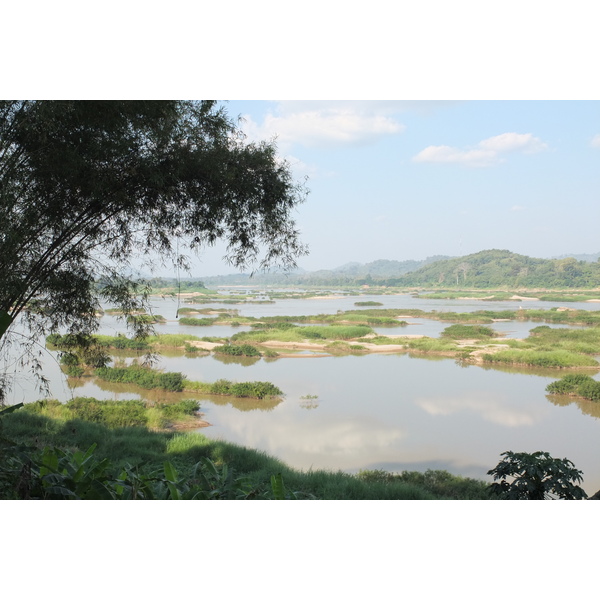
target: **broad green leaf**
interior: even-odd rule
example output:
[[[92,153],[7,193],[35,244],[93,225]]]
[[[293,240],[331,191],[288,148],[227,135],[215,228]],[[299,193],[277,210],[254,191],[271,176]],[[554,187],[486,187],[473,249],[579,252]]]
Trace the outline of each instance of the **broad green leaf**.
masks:
[[[177,472],[176,470],[170,461],[165,461],[164,466],[164,471],[166,479],[170,482],[176,483],[177,479]]]

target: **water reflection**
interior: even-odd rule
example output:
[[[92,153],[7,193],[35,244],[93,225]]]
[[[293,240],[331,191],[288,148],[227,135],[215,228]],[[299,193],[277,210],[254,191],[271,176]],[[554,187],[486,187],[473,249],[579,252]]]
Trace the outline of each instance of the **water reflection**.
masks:
[[[547,395],[546,397],[553,405],[564,407],[574,405],[580,410],[582,414],[588,415],[597,419],[600,419],[600,402],[590,400],[571,396],[553,395]]]

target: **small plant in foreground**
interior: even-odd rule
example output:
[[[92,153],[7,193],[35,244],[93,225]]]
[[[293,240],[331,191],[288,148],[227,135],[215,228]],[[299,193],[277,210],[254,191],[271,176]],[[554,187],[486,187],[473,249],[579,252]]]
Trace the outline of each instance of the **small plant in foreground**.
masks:
[[[562,499],[570,500],[587,498],[587,493],[577,483],[582,482],[582,472],[576,469],[571,461],[565,458],[561,459],[555,459],[546,452],[539,451],[532,453],[515,453],[510,450],[500,454],[504,457],[493,470],[488,471],[488,475],[492,475],[495,482],[500,479],[500,483],[492,483],[489,487],[491,494],[499,499],[516,500],[529,500]],[[512,478],[512,483],[507,482],[507,478]]]

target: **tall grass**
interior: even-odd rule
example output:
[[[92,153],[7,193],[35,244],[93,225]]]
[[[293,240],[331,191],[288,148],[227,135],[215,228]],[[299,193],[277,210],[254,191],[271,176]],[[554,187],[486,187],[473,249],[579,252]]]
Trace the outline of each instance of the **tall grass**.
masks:
[[[562,350],[551,350],[547,351],[533,350],[516,350],[503,350],[493,354],[485,354],[481,357],[485,363],[499,363],[521,365],[527,365],[543,367],[560,368],[591,367],[598,367],[598,362],[590,357]]]
[[[444,330],[440,336],[455,339],[490,339],[496,335],[495,331],[491,328],[480,325],[471,325],[455,324],[444,329]]]

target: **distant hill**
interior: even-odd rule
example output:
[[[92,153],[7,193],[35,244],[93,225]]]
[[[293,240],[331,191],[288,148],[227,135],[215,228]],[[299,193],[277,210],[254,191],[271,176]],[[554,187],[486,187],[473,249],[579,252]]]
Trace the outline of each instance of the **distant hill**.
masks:
[[[502,250],[492,249],[460,257],[433,256],[421,261],[378,260],[365,264],[350,262],[334,269],[308,272],[299,269],[289,273],[256,273],[252,278],[246,273],[201,278],[207,286],[228,285],[335,286],[380,285],[394,287],[450,288],[454,287],[487,289],[541,288],[551,289],[572,288],[600,288],[600,253],[560,257],[552,259],[534,258]],[[584,257],[579,261],[576,256]]]
[[[578,261],[589,262],[597,262],[600,258],[600,252],[592,254],[566,254],[558,256],[550,257],[553,259],[574,258]]]
[[[561,259],[547,259],[533,258],[513,253],[507,250],[488,250],[462,257],[438,261],[398,278],[388,278],[386,285],[410,287],[431,287],[446,288],[450,287],[487,288],[546,288],[550,289],[567,288],[587,288],[600,287],[600,263],[579,261],[572,257]]]
[[[405,261],[387,260],[382,259],[365,264],[354,262],[347,263],[334,269],[309,272],[298,270],[286,274],[282,273],[255,273],[250,280],[249,274],[236,274],[201,278],[208,285],[305,285],[309,286],[318,285],[352,285],[390,278],[396,278],[436,261],[451,257],[443,256],[433,256],[421,261],[409,260]]]

